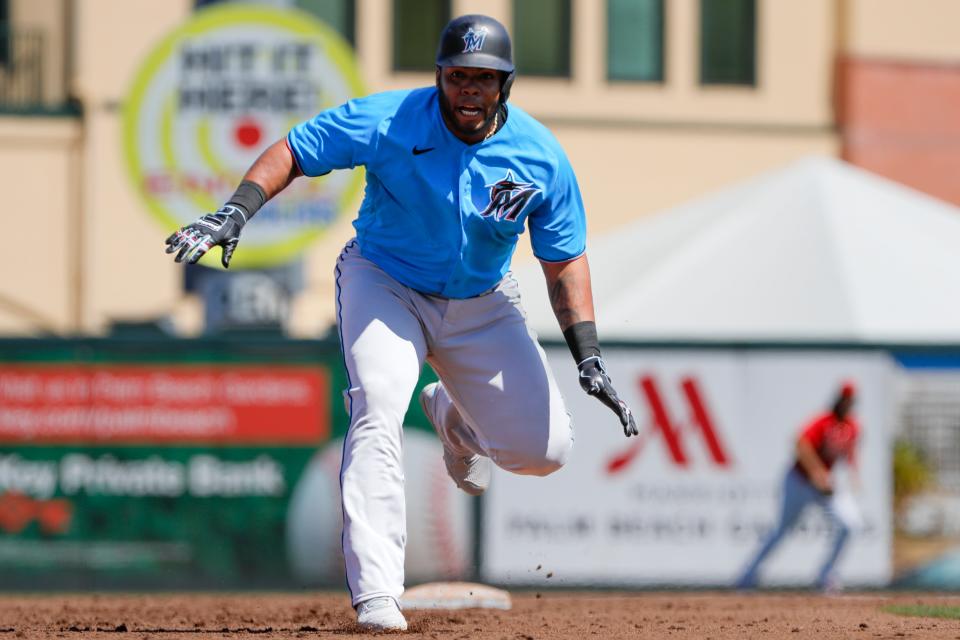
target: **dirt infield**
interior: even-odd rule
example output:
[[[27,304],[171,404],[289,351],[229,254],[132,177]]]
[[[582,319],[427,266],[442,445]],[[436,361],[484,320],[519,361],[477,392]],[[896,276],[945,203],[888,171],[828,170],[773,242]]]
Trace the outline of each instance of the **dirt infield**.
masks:
[[[658,638],[712,640],[759,638],[774,639],[889,638],[960,639],[960,621],[892,615],[880,609],[889,604],[925,604],[960,605],[960,595],[944,596],[921,594],[816,596],[784,593],[751,595],[694,593],[542,593],[514,593],[512,611],[476,610],[445,612],[408,612],[411,630],[403,636],[413,638],[532,640]],[[30,595],[0,595],[0,638],[111,638],[162,639],[171,638],[338,638],[360,636],[345,594],[323,593],[270,594]]]

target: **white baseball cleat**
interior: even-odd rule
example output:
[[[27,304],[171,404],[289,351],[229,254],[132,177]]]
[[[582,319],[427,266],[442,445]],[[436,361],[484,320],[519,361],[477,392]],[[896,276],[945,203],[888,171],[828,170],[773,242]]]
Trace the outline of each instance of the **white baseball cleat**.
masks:
[[[486,490],[489,485],[492,473],[492,462],[488,457],[477,454],[459,455],[449,449],[443,430],[439,427],[432,411],[438,383],[430,383],[424,387],[419,396],[419,401],[424,412],[439,436],[444,448],[443,457],[448,474],[454,481],[457,487],[471,496],[479,496]]]
[[[357,607],[357,622],[359,626],[368,631],[407,631],[407,622],[400,610],[398,604],[392,597],[382,596],[362,602]]]

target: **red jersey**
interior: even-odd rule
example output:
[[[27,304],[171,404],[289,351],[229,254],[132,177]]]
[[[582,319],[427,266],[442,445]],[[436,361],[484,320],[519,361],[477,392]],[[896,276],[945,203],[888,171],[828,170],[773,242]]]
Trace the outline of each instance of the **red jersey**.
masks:
[[[804,427],[800,437],[810,442],[818,456],[826,468],[830,469],[839,458],[845,457],[851,465],[855,463],[855,448],[860,432],[859,426],[855,419],[849,416],[843,420],[838,420],[832,411],[815,418]],[[795,468],[804,476],[808,477],[806,472],[798,461]]]

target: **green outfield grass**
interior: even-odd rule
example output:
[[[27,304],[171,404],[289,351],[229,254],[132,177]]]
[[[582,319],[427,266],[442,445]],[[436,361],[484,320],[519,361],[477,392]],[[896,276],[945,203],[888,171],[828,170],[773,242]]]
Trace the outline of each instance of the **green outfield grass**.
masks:
[[[931,617],[949,619],[960,619],[960,606],[954,605],[935,605],[913,604],[898,604],[882,607],[883,611],[899,615],[921,617]]]

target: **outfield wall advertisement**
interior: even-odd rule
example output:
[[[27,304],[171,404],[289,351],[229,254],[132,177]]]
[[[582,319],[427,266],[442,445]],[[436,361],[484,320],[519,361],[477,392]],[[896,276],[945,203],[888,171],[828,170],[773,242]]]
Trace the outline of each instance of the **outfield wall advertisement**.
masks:
[[[338,470],[348,418],[341,395],[347,384],[336,342],[245,339],[241,341],[187,340],[102,340],[0,341],[0,589],[197,588],[236,589],[344,586]],[[474,542],[470,501],[446,476],[440,444],[415,402],[404,427],[408,541],[406,571],[410,580],[464,579],[471,574]]]
[[[3,587],[43,587],[97,586],[234,587],[291,584],[284,540],[289,499],[313,452],[331,436],[331,375],[325,366],[174,364],[17,364],[0,365],[0,571]]]
[[[625,439],[617,419],[605,407],[579,390],[575,376],[561,374],[572,367],[567,350],[549,349],[548,355],[575,423],[574,453],[566,467],[546,478],[530,478],[498,472],[484,501],[483,578],[498,583],[553,586],[574,585],[732,585],[777,519],[781,488],[798,431],[807,420],[830,407],[842,381],[853,380],[860,390],[856,412],[865,430],[859,452],[860,491],[853,492],[850,470],[838,469],[845,505],[859,522],[838,564],[838,576],[847,584],[885,586],[891,577],[891,419],[891,359],[879,352],[635,350],[608,350],[605,357],[616,388],[637,414],[640,437]],[[762,585],[802,585],[811,583],[825,554],[831,532],[819,510],[808,509],[797,527],[769,559],[760,575]]]
[[[347,416],[341,399],[346,383],[337,343],[306,341],[23,341],[0,341],[0,589],[343,587],[338,472]],[[841,381],[854,380],[860,390],[857,411],[865,432],[859,451],[861,491],[852,498],[861,520],[839,563],[840,578],[849,585],[882,586],[891,580],[891,445],[888,421],[895,413],[889,356],[878,351],[856,351],[608,348],[605,356],[617,388],[637,413],[640,437],[625,439],[615,415],[580,390],[567,350],[551,347],[547,353],[574,420],[577,440],[568,466],[546,478],[516,476],[498,471],[482,502],[481,577],[488,582],[518,585],[717,586],[731,585],[776,519],[778,496],[796,432],[807,419],[828,407]],[[409,583],[473,576],[472,500],[456,490],[444,470],[441,447],[415,401],[404,422],[408,541],[406,566]],[[807,585],[826,552],[829,532],[820,514],[812,510],[763,568],[761,585]]]
[[[102,443],[107,442],[129,443],[146,441],[256,443],[317,443],[329,435],[329,381],[327,372],[319,368],[157,366],[100,366],[94,367],[8,366],[0,370],[0,441],[30,443],[69,442]]]

